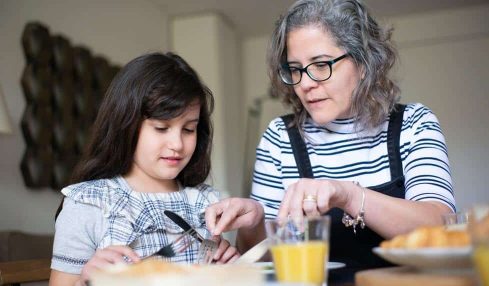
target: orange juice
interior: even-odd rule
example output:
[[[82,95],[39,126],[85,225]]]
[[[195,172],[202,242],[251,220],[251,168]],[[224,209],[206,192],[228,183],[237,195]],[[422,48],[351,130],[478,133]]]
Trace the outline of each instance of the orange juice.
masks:
[[[489,245],[479,245],[481,246],[476,246],[474,252],[473,257],[475,265],[477,269],[482,282],[482,286],[489,286]]]
[[[308,241],[291,244],[278,244],[271,247],[277,279],[281,282],[303,282],[320,285],[326,280],[326,269],[325,264],[328,260],[329,247],[327,242],[323,241]]]

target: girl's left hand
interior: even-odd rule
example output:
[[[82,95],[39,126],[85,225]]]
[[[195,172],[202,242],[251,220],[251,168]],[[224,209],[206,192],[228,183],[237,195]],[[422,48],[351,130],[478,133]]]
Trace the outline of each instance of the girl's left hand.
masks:
[[[240,255],[238,251],[235,247],[231,246],[230,242],[225,239],[219,237],[219,244],[218,248],[215,253],[213,259],[216,264],[220,264],[231,263],[235,261],[236,259],[240,257]]]

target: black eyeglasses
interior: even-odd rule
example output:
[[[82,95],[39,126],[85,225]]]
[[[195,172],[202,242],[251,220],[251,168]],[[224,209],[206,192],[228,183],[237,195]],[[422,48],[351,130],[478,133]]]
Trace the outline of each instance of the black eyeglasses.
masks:
[[[327,80],[331,77],[332,73],[332,65],[337,62],[350,55],[347,53],[332,60],[326,61],[320,61],[311,63],[303,68],[292,66],[285,64],[281,65],[278,71],[281,79],[285,84],[290,85],[294,85],[298,84],[301,80],[304,72],[313,80],[318,82]]]

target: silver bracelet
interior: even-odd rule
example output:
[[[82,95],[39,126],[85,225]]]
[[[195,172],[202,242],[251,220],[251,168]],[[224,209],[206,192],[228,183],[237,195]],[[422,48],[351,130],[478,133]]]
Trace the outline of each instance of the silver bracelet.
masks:
[[[359,212],[355,219],[354,218],[345,212],[344,213],[342,219],[342,223],[346,226],[344,227],[348,227],[352,226],[353,228],[354,233],[356,234],[356,226],[359,225],[363,230],[365,227],[364,215],[365,213],[364,207],[365,199],[365,190],[362,186],[362,196],[361,207]],[[352,182],[355,184],[361,187],[358,182]]]

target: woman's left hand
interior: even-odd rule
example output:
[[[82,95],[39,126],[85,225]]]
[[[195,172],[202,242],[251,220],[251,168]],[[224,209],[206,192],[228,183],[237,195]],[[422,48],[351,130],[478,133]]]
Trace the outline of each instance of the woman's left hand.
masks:
[[[219,243],[218,248],[215,253],[213,259],[216,264],[220,264],[231,263],[235,261],[236,259],[240,257],[240,255],[238,251],[235,247],[231,246],[230,242],[225,239],[219,237]]]
[[[344,209],[349,201],[350,193],[349,191],[357,186],[353,182],[332,180],[306,179],[300,179],[299,181],[289,186],[280,206],[278,214],[278,219],[285,219],[289,216],[293,217],[297,217],[305,215],[309,217],[318,216],[326,212],[333,207],[338,207]]]

